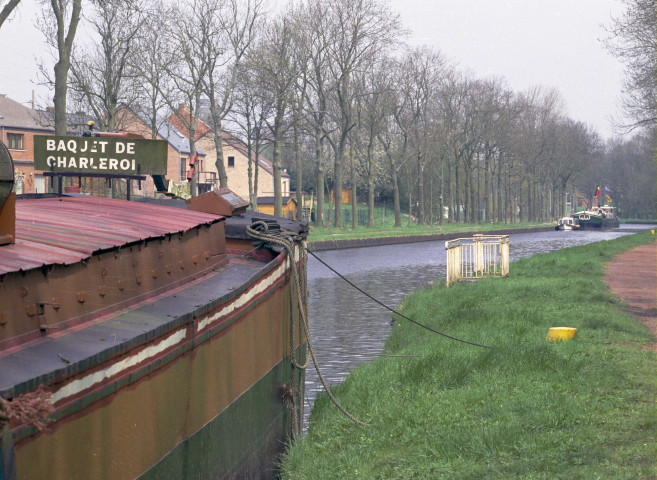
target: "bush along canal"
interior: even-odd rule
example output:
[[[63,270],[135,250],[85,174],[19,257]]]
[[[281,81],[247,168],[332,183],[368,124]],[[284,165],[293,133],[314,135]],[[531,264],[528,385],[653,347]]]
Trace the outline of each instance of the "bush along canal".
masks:
[[[384,356],[358,366],[333,391],[344,407],[368,425],[358,426],[334,408],[325,395],[320,394],[314,404],[307,435],[291,445],[281,464],[281,478],[400,478],[654,478],[656,461],[655,354],[648,347],[655,339],[641,322],[624,310],[624,306],[603,281],[606,264],[622,251],[655,241],[650,231],[522,259],[511,263],[510,276],[445,287],[441,281],[407,296],[398,309],[406,316],[453,336],[493,347],[483,348],[449,340],[397,317],[385,345]],[[546,342],[547,329],[556,326],[577,327],[576,338],[565,342]]]

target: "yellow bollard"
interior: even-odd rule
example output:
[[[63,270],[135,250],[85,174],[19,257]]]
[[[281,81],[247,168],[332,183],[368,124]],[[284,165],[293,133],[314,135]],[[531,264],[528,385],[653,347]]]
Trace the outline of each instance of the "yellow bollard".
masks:
[[[655,235],[655,230],[653,230],[655,229],[651,230],[651,234],[654,235]]]
[[[577,328],[567,327],[551,327],[548,332],[547,340],[556,342],[559,341],[567,341],[573,338],[576,332]]]

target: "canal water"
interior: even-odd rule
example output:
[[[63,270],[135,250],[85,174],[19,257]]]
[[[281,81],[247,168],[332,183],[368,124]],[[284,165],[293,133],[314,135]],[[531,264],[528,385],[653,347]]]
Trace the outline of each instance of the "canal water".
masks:
[[[381,352],[391,328],[391,313],[353,288],[310,255],[308,267],[309,311],[313,346],[323,375],[329,385],[339,384],[354,366],[376,358]],[[435,281],[445,279],[446,271],[445,241],[437,241],[317,252],[317,256],[356,285],[393,309],[409,293]],[[510,235],[510,261],[533,255],[604,240],[610,240],[655,226],[624,224],[618,229],[595,231],[553,231]],[[306,397],[305,414],[306,421],[317,393],[324,389],[311,363],[306,373],[305,393]]]

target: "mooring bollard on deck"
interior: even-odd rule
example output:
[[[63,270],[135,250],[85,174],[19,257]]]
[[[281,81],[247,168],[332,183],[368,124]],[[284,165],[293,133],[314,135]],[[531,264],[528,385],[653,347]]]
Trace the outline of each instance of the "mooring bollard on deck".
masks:
[[[509,235],[475,235],[471,238],[462,238],[446,241],[445,246],[447,253],[447,270],[446,279],[447,285],[455,281],[480,278],[490,276],[507,276],[509,271]]]

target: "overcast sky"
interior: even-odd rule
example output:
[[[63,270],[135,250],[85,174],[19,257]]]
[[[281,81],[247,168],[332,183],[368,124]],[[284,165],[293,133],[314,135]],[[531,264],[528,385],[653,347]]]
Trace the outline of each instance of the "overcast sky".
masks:
[[[606,37],[602,25],[609,25],[611,16],[618,16],[622,10],[619,0],[391,0],[392,9],[400,13],[404,26],[411,32],[406,41],[414,45],[432,45],[463,70],[470,71],[478,77],[503,76],[514,91],[519,92],[534,86],[554,87],[561,91],[569,117],[593,126],[604,139],[613,135],[612,119],[620,114],[622,65],[603,48],[600,39]],[[21,103],[29,104],[35,89],[38,103],[46,103],[49,92],[36,84],[36,58],[44,56],[42,35],[34,26],[35,2],[24,0],[12,20],[0,27],[0,92]]]

